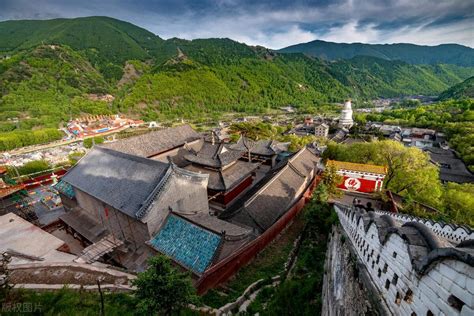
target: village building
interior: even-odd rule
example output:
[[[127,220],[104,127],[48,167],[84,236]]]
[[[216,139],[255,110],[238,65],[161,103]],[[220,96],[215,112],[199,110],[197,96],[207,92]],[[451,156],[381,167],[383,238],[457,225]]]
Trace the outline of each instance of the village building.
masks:
[[[41,262],[72,262],[76,256],[69,253],[69,249],[66,243],[62,240],[36,226],[28,221],[13,213],[9,213],[4,215],[0,216],[0,253],[8,253],[11,257],[11,264],[19,264]]]
[[[335,168],[336,172],[344,178],[338,188],[349,191],[354,191],[362,193],[372,193],[377,191],[381,191],[387,171],[386,167],[374,165],[328,160],[326,164],[326,168]]]
[[[24,185],[20,184],[16,184],[11,182],[7,174],[7,168],[0,166],[0,215],[5,214],[11,211],[15,210],[16,206],[15,200],[13,197],[15,194],[24,189]]]
[[[431,147],[424,150],[430,155],[430,161],[434,164],[439,167],[439,172],[440,180],[445,183],[447,182],[464,183],[474,183],[474,176],[467,168],[463,161],[459,159],[453,151],[435,147]]]
[[[319,124],[314,126],[314,135],[318,137],[327,138],[329,131],[329,127],[327,124],[323,123]]]

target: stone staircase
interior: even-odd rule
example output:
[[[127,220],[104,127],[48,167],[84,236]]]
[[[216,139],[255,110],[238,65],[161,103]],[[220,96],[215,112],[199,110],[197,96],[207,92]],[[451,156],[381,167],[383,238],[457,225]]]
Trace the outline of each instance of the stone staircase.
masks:
[[[112,252],[116,248],[123,245],[123,241],[114,237],[111,233],[97,242],[87,247],[82,251],[80,256],[76,259],[74,261],[78,263],[91,263],[96,261],[100,258],[106,254]]]

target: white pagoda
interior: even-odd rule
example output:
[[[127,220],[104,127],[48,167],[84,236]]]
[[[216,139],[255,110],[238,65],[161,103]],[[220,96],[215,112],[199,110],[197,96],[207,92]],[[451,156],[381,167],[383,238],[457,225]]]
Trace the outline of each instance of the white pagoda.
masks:
[[[341,113],[338,126],[342,128],[350,129],[353,125],[353,119],[352,117],[353,113],[351,105],[351,100],[347,100],[344,105],[344,107]]]

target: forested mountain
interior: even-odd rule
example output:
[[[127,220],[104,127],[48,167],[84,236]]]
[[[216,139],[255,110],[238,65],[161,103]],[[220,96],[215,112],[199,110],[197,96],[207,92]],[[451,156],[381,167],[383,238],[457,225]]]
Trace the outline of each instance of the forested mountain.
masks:
[[[93,65],[101,70],[106,77],[120,78],[121,69],[125,60],[150,58],[160,51],[163,40],[154,34],[130,23],[106,17],[87,17],[85,18],[42,20],[21,20],[0,22],[0,52],[18,51],[34,47],[43,44],[67,45],[73,49],[84,53]]]
[[[399,43],[401,44],[386,44],[338,43],[316,40],[310,42],[289,46],[278,51],[284,53],[304,53],[310,56],[323,58],[328,60],[349,59],[358,56],[370,56],[390,60],[401,60],[411,64],[453,64],[461,66],[474,66],[474,49],[465,46],[454,44],[446,44],[435,46],[427,46]]]
[[[439,95],[439,99],[442,100],[453,99],[474,98],[474,76],[473,76],[460,83],[457,84],[444,91],[444,92]]]
[[[165,41],[145,30],[128,23],[105,17],[75,18],[44,21],[16,21],[0,22],[0,134],[0,140],[12,145],[19,138],[18,131],[54,129],[69,118],[85,113],[104,113],[122,112],[134,117],[151,120],[175,117],[194,117],[229,111],[259,113],[290,104],[302,108],[316,107],[327,102],[339,102],[350,97],[356,102],[379,97],[391,97],[416,94],[435,95],[474,75],[474,67],[463,67],[452,64],[418,65],[366,56],[332,62],[298,53],[284,54],[261,47],[252,47],[227,39],[201,39],[189,41],[175,38]],[[116,98],[113,102],[98,101],[94,94],[111,94]]]

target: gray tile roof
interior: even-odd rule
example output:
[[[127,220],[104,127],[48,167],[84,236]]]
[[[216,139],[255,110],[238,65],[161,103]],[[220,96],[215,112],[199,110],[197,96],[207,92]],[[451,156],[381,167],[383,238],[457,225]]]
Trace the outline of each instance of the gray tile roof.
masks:
[[[461,183],[474,183],[474,175],[469,171],[464,163],[461,159],[457,158],[455,154],[450,150],[446,150],[439,148],[429,148],[426,150],[429,154],[432,162],[436,163],[439,167],[440,175],[440,179],[443,181]]]
[[[85,211],[80,208],[77,208],[72,211],[68,212],[60,217],[60,220],[67,224],[71,228],[89,241],[93,243],[98,241],[108,233],[104,228],[104,227],[96,222],[88,216],[86,211]]]
[[[291,206],[299,197],[302,192],[298,192],[298,190],[308,185],[311,179],[311,172],[316,170],[320,158],[311,153],[307,148],[304,148],[289,160],[286,166],[284,167],[246,203],[243,208],[237,212],[234,218],[230,219],[233,222],[240,222],[246,225],[251,225],[253,222],[257,224],[257,228],[263,231],[272,226]],[[244,218],[249,215],[251,218]]]
[[[130,155],[109,149],[96,147],[79,161],[80,162],[61,179],[74,187],[133,217],[141,207],[143,202],[146,200],[157,186],[169,167],[169,164],[145,158]]]
[[[200,150],[196,153],[191,153],[184,156],[188,161],[201,165],[216,168],[222,168],[234,162],[239,159],[242,155],[242,151],[238,150],[233,150],[227,147],[222,143],[218,143],[214,144],[207,142],[205,142]]]
[[[241,136],[236,144],[229,145],[229,148],[236,150],[239,150],[244,152],[248,152],[249,148],[252,154],[264,156],[272,156],[288,150],[288,143],[284,143],[271,140],[262,140],[254,141],[245,137]]]
[[[233,165],[223,170],[213,170],[205,168],[193,164],[183,167],[187,170],[194,172],[207,174],[209,175],[208,188],[212,190],[223,191],[231,189],[238,184],[247,177],[255,170],[258,168],[258,164],[241,161],[236,161]]]
[[[126,153],[144,157],[151,157],[158,154],[183,145],[186,143],[200,138],[201,136],[188,125],[184,125],[176,127],[169,128],[141,135],[119,140],[114,142],[102,144],[101,146]]]
[[[190,221],[216,233],[220,234],[224,231],[227,236],[243,236],[251,233],[252,229],[248,227],[244,227],[240,225],[233,224],[220,219],[215,216],[212,216],[206,213],[188,214],[178,212],[174,212],[183,217],[184,217]]]

